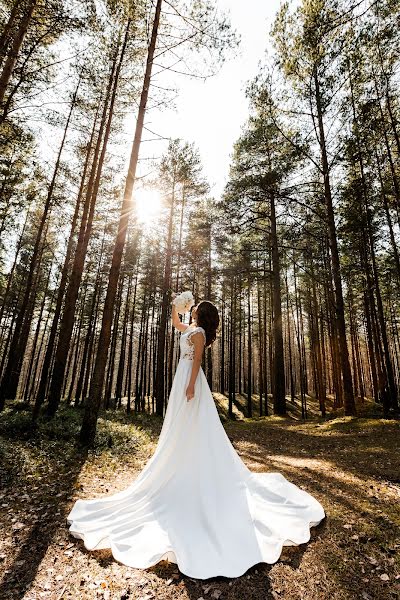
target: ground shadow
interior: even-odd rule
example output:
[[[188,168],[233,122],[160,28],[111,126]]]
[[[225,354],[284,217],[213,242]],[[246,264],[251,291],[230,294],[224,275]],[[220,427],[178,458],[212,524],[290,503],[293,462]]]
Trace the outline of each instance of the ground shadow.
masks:
[[[393,421],[385,425],[385,435],[377,436],[375,429],[368,421],[356,420],[353,424],[345,423],[326,424],[321,426],[321,430],[314,428],[308,432],[299,430],[297,425],[291,422],[284,422],[271,426],[267,420],[242,423],[238,422],[231,422],[227,424],[226,429],[230,438],[235,440],[236,449],[239,453],[241,444],[250,444],[252,449],[248,457],[255,456],[264,466],[268,465],[268,456],[283,455],[294,458],[305,458],[310,459],[322,457],[337,466],[359,476],[363,474],[380,479],[386,478],[390,481],[393,477],[393,473],[400,473],[400,456],[392,450],[397,447],[400,430],[399,423]]]
[[[43,485],[42,492],[33,494],[29,502],[29,516],[35,515],[36,522],[32,525],[25,536],[25,530],[12,532],[14,546],[20,547],[17,553],[9,562],[2,563],[4,575],[0,583],[0,598],[15,600],[22,599],[35,580],[39,567],[52,541],[57,530],[66,526],[66,517],[70,503],[72,490],[87,457],[87,451],[74,449],[73,444],[65,451],[65,442],[62,447],[64,452],[57,451],[54,444],[49,451],[54,450],[55,455],[48,457],[49,463],[45,481],[39,482],[30,476],[26,478],[19,473],[17,479],[14,475],[8,483],[13,486],[13,498],[30,492],[34,484],[38,486]],[[23,504],[14,508],[20,509],[21,519],[23,518]],[[2,491],[6,496],[9,485],[6,484]],[[54,493],[49,487],[49,483],[54,483]],[[41,444],[40,440],[33,440],[31,444]],[[18,451],[17,442],[14,451]]]
[[[242,575],[236,578],[229,578],[220,576],[202,580],[193,578],[182,574],[174,564],[164,561],[162,561],[149,569],[171,586],[171,598],[173,594],[173,587],[179,583],[183,582],[188,597],[192,600],[197,600],[202,597],[214,598],[213,593],[217,591],[221,592],[221,597],[225,600],[236,600],[243,598],[250,600],[267,600],[272,598],[270,581],[268,575],[272,565],[261,563],[254,565]]]
[[[262,562],[254,565],[241,575],[235,578],[230,578],[219,576],[203,580],[189,577],[179,572],[177,565],[162,561],[149,569],[168,582],[174,577],[183,581],[188,597],[193,600],[197,600],[202,597],[213,597],[214,590],[221,592],[221,598],[232,600],[242,599],[251,600],[267,600],[273,597],[269,575],[273,565]],[[312,529],[310,542],[296,546],[285,546],[279,559],[275,564],[279,563],[290,566],[293,571],[299,568],[304,554],[317,536],[321,535],[325,523],[325,519],[317,528]]]

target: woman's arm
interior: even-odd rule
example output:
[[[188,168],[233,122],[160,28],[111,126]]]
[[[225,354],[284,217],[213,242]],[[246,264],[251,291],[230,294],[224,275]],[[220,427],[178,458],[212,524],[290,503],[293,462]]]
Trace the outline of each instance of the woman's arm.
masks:
[[[171,322],[172,320],[172,325],[177,329],[182,332],[186,330],[188,326],[188,325],[183,324],[180,320],[179,315],[176,309],[175,304],[172,303],[172,317]]]
[[[190,336],[190,341],[194,346],[194,353],[193,362],[190,379],[186,392],[187,401],[190,401],[194,396],[195,381],[196,381],[201,364],[203,352],[205,344],[203,333],[199,332],[194,334]]]

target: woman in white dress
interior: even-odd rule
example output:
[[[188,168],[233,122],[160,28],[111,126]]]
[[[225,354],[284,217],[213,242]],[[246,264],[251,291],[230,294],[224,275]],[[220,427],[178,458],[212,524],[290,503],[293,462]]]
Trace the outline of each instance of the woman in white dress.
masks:
[[[162,429],[155,452],[139,475],[127,489],[116,494],[92,500],[78,500],[67,517],[72,535],[83,540],[87,550],[110,548],[115,559],[130,567],[145,569],[164,559],[176,563],[182,573],[195,578],[204,579],[217,576],[238,577],[255,564],[263,562],[272,564],[278,560],[285,545],[298,545],[310,541],[310,528],[324,520],[325,511],[317,499],[276,472],[253,473],[244,464],[232,445],[221,423],[201,362],[204,348],[214,341],[219,322],[217,309],[211,302],[202,301],[192,311],[192,324],[188,326],[181,323],[174,304],[172,308],[172,324],[181,332],[179,361],[171,389]]]

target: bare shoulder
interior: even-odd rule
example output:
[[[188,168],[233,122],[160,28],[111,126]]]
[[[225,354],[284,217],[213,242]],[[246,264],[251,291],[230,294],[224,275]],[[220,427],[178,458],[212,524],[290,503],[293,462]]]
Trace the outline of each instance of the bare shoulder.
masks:
[[[191,331],[188,337],[188,338],[191,342],[191,343],[204,345],[206,341],[206,335],[204,330],[202,327],[196,326],[198,327],[193,328],[192,333]]]

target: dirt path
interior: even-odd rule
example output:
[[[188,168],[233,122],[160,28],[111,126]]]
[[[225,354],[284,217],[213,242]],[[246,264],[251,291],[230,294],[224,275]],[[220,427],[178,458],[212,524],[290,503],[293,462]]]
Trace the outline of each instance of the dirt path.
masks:
[[[195,580],[180,574],[175,565],[163,562],[145,571],[130,569],[114,561],[109,551],[87,552],[81,542],[69,537],[64,520],[76,498],[89,498],[123,489],[133,480],[152,454],[161,425],[158,418],[143,417],[131,424],[122,416],[116,416],[113,422],[101,422],[97,449],[85,457],[74,449],[71,440],[79,425],[76,414],[61,415],[51,427],[44,426],[36,433],[30,432],[29,415],[8,412],[2,415],[0,422],[0,551],[0,599],[116,599],[154,600],[176,599],[266,600],[273,597],[291,600],[335,600],[350,599],[377,600],[400,598],[400,457],[398,451],[400,422],[375,419],[337,419],[323,423],[304,423],[274,418],[225,423],[227,433],[248,467],[255,471],[279,471],[293,482],[315,495],[325,508],[327,519],[312,531],[310,543],[301,546],[284,548],[280,561],[273,565],[259,564],[237,579],[216,578],[205,581]]]

